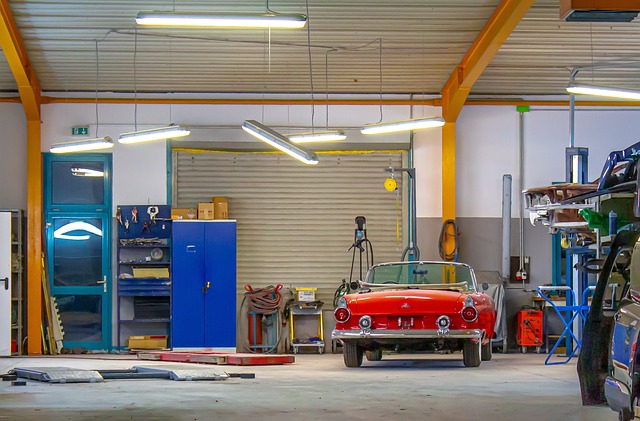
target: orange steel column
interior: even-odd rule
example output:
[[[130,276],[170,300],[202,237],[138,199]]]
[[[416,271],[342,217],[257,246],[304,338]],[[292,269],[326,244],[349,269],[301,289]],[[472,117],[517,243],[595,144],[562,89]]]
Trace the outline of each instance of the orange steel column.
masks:
[[[442,128],[442,208],[443,212],[442,216],[443,220],[451,219],[455,219],[456,215],[456,123],[446,123]]]
[[[42,324],[42,297],[41,268],[42,244],[42,224],[43,220],[42,199],[42,165],[41,142],[41,121],[27,120],[27,127],[27,233],[28,237],[27,246],[27,342],[27,351],[29,355],[42,354],[41,328]]]

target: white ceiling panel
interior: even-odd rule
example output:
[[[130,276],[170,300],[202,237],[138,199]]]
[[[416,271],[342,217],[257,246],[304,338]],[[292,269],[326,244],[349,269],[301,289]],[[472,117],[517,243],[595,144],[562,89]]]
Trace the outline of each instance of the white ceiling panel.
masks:
[[[139,11],[264,12],[266,3],[258,0],[220,1],[201,0],[181,1],[10,0],[10,4],[28,53],[45,92],[84,92],[105,91],[127,93],[135,92],[246,93],[310,93],[334,93],[368,93],[437,94],[485,24],[500,0],[308,0],[310,30],[268,30],[213,29],[170,29],[136,28],[134,18]],[[612,24],[568,23],[559,20],[559,0],[538,0],[501,49],[473,88],[473,95],[563,94],[571,67],[603,62],[608,63],[635,60],[640,54],[640,23]],[[640,88],[640,66],[624,69],[604,69],[579,73],[580,80]],[[306,13],[306,0],[270,1],[270,9],[280,12]],[[0,59],[0,91],[15,91],[16,87],[5,61]]]

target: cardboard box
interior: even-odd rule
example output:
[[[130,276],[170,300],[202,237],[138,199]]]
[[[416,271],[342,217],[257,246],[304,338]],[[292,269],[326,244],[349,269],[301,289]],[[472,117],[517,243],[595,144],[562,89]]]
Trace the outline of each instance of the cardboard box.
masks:
[[[214,219],[214,203],[205,203],[203,202],[198,204],[198,219],[205,220],[210,220]]]
[[[162,268],[136,267],[132,267],[133,276],[136,278],[170,278],[169,268]]]
[[[228,219],[228,197],[213,197],[212,200],[214,207],[214,219]]]
[[[128,347],[131,349],[146,349],[163,348],[167,348],[167,335],[159,335],[157,336],[130,336],[128,340]]]
[[[175,220],[188,219],[198,219],[198,211],[193,208],[171,208],[171,219]]]

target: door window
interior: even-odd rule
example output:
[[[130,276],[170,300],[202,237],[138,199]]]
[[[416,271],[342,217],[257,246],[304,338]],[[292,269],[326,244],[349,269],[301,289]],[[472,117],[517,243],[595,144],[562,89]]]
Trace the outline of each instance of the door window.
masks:
[[[104,176],[105,172],[104,163],[99,161],[64,161],[60,162],[51,162],[51,205],[80,205],[105,204],[105,189]]]
[[[102,220],[98,218],[54,218],[53,223],[53,263],[54,267],[53,280],[55,286],[95,286],[103,279],[102,252],[103,237]]]

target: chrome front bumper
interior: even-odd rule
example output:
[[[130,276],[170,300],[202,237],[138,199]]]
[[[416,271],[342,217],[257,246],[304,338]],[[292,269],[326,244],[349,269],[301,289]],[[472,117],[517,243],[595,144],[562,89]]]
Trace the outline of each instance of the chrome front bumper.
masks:
[[[437,329],[431,330],[413,330],[409,329],[403,330],[340,330],[334,329],[331,334],[332,340],[339,339],[430,339],[481,339],[483,335],[482,329],[453,330],[442,331]]]

